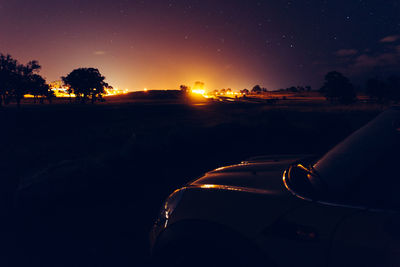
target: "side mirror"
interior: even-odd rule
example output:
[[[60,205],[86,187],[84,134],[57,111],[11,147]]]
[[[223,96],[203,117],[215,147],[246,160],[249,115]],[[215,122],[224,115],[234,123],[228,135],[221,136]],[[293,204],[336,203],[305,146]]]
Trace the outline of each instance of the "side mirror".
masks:
[[[288,189],[290,191],[297,196],[304,199],[317,200],[318,196],[317,191],[312,182],[315,175],[310,171],[306,168],[300,164],[294,165],[289,167],[285,174],[284,181],[285,185]]]

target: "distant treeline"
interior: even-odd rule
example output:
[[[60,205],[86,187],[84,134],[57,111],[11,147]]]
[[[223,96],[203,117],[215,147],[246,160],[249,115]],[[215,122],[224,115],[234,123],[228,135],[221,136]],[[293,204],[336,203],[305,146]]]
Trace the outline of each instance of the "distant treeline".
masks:
[[[39,73],[41,67],[36,60],[29,61],[27,64],[21,64],[11,56],[0,53],[0,107],[16,101],[18,108],[22,100],[27,94],[34,98],[34,102],[43,103],[46,98],[50,103],[55,96],[46,80]],[[105,82],[105,77],[95,68],[79,68],[74,70],[66,76],[61,78],[69,96],[75,95],[74,101],[82,103],[99,101],[103,101],[106,88],[113,88]],[[357,97],[355,87],[346,76],[337,71],[333,71],[326,74],[323,86],[318,91],[329,101],[333,103],[352,103],[357,101]],[[364,92],[373,101],[381,103],[394,102],[400,101],[400,75],[392,75],[386,79],[378,78],[372,78],[367,81]],[[178,97],[179,91],[168,92],[155,90],[149,93],[136,93],[134,98],[144,98],[161,99]],[[247,89],[240,90],[240,93],[245,96],[251,94],[265,94],[270,91],[266,88],[256,84],[251,90]],[[296,93],[313,91],[311,86],[293,86],[285,89],[273,90]],[[214,90],[213,94],[219,94],[228,95],[233,93],[231,88]],[[185,85],[181,85],[180,90],[185,93],[189,91],[189,87]],[[202,83],[197,86],[205,85]]]
[[[312,87],[307,85],[308,86],[295,86],[289,87],[285,89],[272,90],[272,91],[289,92],[310,92],[312,89]],[[270,91],[266,88],[259,85],[255,85],[251,90],[245,89],[241,90],[240,92],[243,94],[260,94],[269,92]]]
[[[0,53],[0,107],[11,102],[16,102],[19,108],[21,101],[26,95],[30,95],[34,98],[34,102],[43,103],[45,98],[50,102],[55,96],[49,85],[43,77],[39,73],[41,67],[36,60],[29,61],[27,64],[21,64],[9,54],[7,55]],[[105,77],[101,75],[98,69],[92,68],[79,68],[74,70],[66,76],[62,78],[63,83],[68,89],[68,93],[76,96],[74,100],[85,104],[89,99],[93,103],[98,100],[102,100],[102,98],[105,93],[105,88],[113,88],[105,82]]]
[[[355,86],[351,83],[349,79],[339,72],[334,71],[327,74],[326,73],[324,85],[318,90],[325,96],[327,100],[331,102],[348,103],[352,103],[357,101],[357,98]],[[390,75],[387,79],[373,78],[368,79],[363,91],[372,101],[380,103],[400,102],[400,75]]]
[[[341,73],[336,71],[333,71],[326,74],[324,79],[324,83],[322,87],[315,91],[320,92],[330,103],[340,103],[349,104],[357,101],[356,87],[351,83],[349,79]],[[400,101],[400,75],[390,75],[387,79],[377,78],[372,78],[368,79],[362,91],[373,101],[380,103],[396,102]],[[293,86],[285,89],[271,90],[271,91],[266,88],[256,84],[252,89],[243,89],[239,91],[244,96],[248,95],[267,94],[270,92],[285,92],[296,93],[309,92],[313,91],[312,86]],[[214,90],[213,94],[229,95],[233,89],[227,88],[228,89]],[[188,90],[189,86],[181,85],[181,90]]]

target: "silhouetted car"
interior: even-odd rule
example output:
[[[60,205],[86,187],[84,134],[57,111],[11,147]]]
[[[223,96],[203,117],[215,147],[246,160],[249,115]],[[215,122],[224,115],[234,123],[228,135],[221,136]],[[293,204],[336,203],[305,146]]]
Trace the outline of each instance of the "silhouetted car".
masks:
[[[159,265],[217,266],[400,266],[400,160],[400,108],[392,108],[382,114],[321,157],[296,159],[292,157],[259,157],[231,166],[219,168],[204,175],[172,193],[165,202],[151,233],[152,254]]]

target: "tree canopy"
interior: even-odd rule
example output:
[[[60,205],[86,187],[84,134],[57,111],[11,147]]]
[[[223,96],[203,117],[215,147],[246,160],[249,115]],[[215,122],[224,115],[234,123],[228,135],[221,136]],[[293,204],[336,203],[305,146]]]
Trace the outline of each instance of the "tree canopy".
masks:
[[[33,74],[30,78],[29,82],[29,86],[28,89],[30,94],[34,96],[35,102],[40,96],[40,102],[43,103],[43,98],[47,98],[50,103],[52,97],[54,97],[54,92],[51,90],[49,85],[48,85],[43,77],[37,74]]]
[[[189,93],[190,89],[190,87],[186,85],[180,85],[180,89],[182,93],[186,94]]]
[[[65,85],[69,87],[70,92],[75,94],[77,101],[81,101],[82,103],[86,103],[88,99],[91,99],[92,103],[101,98],[105,92],[105,88],[112,88],[109,84],[105,82],[105,77],[101,75],[98,69],[94,68],[79,68],[74,70],[66,76],[62,78]]]
[[[260,85],[255,85],[252,90],[252,93],[254,93],[258,94],[262,92],[262,89]]]
[[[245,95],[249,94],[249,90],[248,89],[244,89],[240,91],[241,93]]]
[[[339,72],[333,71],[326,74],[325,78],[325,82],[323,86],[320,91],[328,100],[332,102],[347,103],[353,103],[356,99],[356,95],[354,87],[348,78]]]
[[[20,63],[9,54],[5,55],[0,53],[0,107],[3,103],[7,104],[14,99],[19,107],[22,98],[27,94],[46,96],[51,95],[50,90],[46,82],[38,73],[41,68],[37,60],[32,60],[25,65]]]

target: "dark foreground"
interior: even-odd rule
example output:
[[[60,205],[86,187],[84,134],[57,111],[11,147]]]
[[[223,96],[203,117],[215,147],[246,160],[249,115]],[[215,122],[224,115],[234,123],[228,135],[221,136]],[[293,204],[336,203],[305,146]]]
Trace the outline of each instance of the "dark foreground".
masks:
[[[11,107],[0,109],[0,126],[1,211],[1,249],[0,266],[134,266],[149,265],[148,234],[153,221],[164,198],[175,188],[218,166],[236,163],[250,156],[270,154],[321,154],[378,114],[381,109],[362,106],[350,107],[330,107],[325,104],[302,103],[298,104],[289,103],[276,105],[233,103],[216,103],[203,105],[191,105],[177,102],[158,101],[148,102],[89,105],[26,105],[21,110]]]

